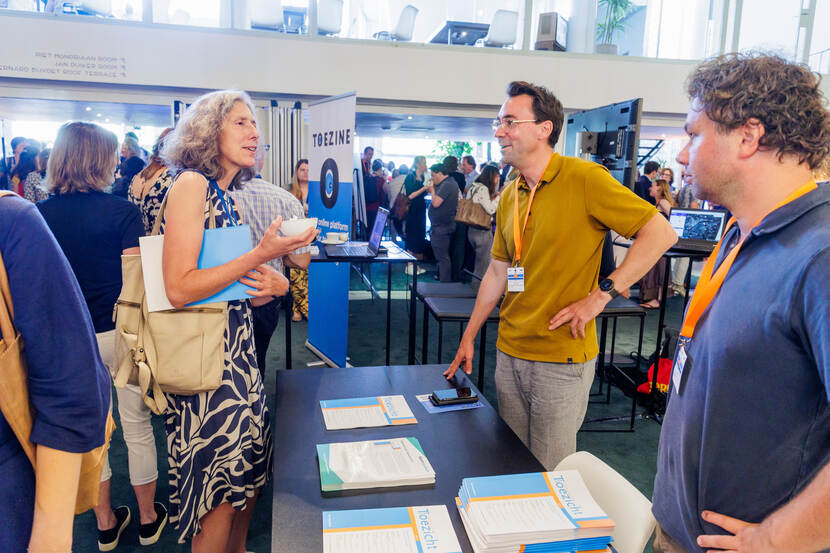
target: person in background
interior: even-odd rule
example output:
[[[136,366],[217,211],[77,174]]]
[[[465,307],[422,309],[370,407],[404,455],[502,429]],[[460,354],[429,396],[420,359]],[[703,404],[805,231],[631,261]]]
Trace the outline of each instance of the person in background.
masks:
[[[499,197],[498,189],[499,171],[495,167],[487,166],[468,187],[464,197],[480,205],[485,212],[492,216],[497,212]],[[483,229],[471,227],[468,230],[468,238],[475,251],[475,267],[474,272],[479,278],[483,277],[490,263],[490,252],[493,242],[493,233],[491,228]],[[480,279],[473,278],[472,283],[473,288],[477,292],[480,285]]]
[[[671,227],[650,205],[619,184],[602,165],[557,154],[554,149],[565,123],[563,105],[546,87],[516,80],[507,86],[507,98],[492,125],[505,161],[516,168],[515,177],[500,196],[491,263],[480,286],[475,306],[455,357],[443,375],[450,380],[459,367],[471,374],[476,334],[507,291],[500,308],[495,379],[500,415],[549,471],[576,449],[576,436],[585,414],[598,351],[595,318],[620,291],[629,287],[678,239]],[[609,228],[628,238],[637,233],[638,238],[619,267],[597,286],[603,242]]]
[[[364,150],[361,159],[362,172],[362,176],[364,183],[364,191],[365,189],[367,180],[372,173],[372,159],[374,155],[374,148],[370,146],[364,147]]]
[[[111,378],[101,360],[91,319],[73,272],[54,237],[34,205],[16,196],[0,197],[0,254],[10,286],[14,328],[20,333],[27,370],[30,405],[37,414],[30,438],[36,449],[37,469],[33,468],[4,416],[0,415],[0,548],[5,552],[51,553],[71,551],[75,503],[79,481],[82,454],[104,444],[107,416],[110,409]]]
[[[653,182],[658,178],[659,168],[659,164],[655,161],[647,161],[643,168],[643,174],[635,181],[634,188],[634,192],[641,198],[654,205],[654,200],[649,191]]]
[[[127,191],[127,199],[138,207],[141,213],[143,223],[146,235],[150,235],[163,200],[172,184],[172,176],[161,157],[160,152],[164,139],[173,128],[166,128],[158,137],[149,158],[147,166],[134,177]]]
[[[719,276],[697,287],[686,314],[674,366],[674,375],[659,444],[652,510],[657,522],[654,549],[655,553],[752,552],[792,553],[830,550],[830,301],[830,188],[815,185],[812,173],[830,153],[830,112],[820,86],[820,76],[805,65],[761,53],[727,54],[697,65],[688,81],[687,91],[691,101],[684,127],[689,139],[677,157],[697,198],[727,207],[736,217],[703,272]]]
[[[427,209],[425,195],[430,188],[425,182],[425,173],[427,169],[425,156],[415,156],[412,165],[412,169],[404,181],[404,189],[410,201],[409,210],[407,214],[405,226],[406,250],[419,260],[423,259],[425,247],[426,225],[426,213]]]
[[[12,155],[7,157],[6,162],[6,166],[10,173],[13,170],[19,159],[19,157],[25,148],[29,146],[29,141],[26,137],[18,136],[11,139],[10,144]]]
[[[17,157],[17,162],[11,173],[11,181],[13,186],[12,190],[20,196],[25,196],[24,184],[29,175],[33,173],[37,174],[37,166],[36,157],[39,152],[34,147],[26,146]]]
[[[674,195],[675,191],[674,186],[674,174],[672,169],[668,167],[665,167],[660,170],[659,174],[659,178],[660,178],[668,182],[670,189]]]
[[[663,279],[668,266],[666,258],[662,256],[656,263],[639,281],[640,294],[639,299],[641,306],[647,308],[660,308]],[[671,209],[675,204],[667,181],[657,178],[651,185],[649,193],[654,200],[659,213],[668,220]]]
[[[122,287],[121,255],[138,253],[139,238],[144,232],[138,208],[125,200],[105,193],[101,190],[108,185],[117,163],[117,137],[109,131],[93,123],[71,122],[60,127],[48,164],[47,177],[52,197],[36,204],[74,271],[90,313],[103,362],[112,371],[115,367],[115,328],[112,311]],[[154,502],[158,474],[157,457],[150,412],[143,400],[139,386],[127,384],[124,388],[116,388],[120,424],[127,447],[130,479],[139,507],[139,535],[142,545],[156,543],[167,520],[167,511],[162,502]],[[132,519],[130,509],[125,504],[113,509],[110,496],[112,471],[107,457],[102,474],[98,505],[94,509],[98,530],[98,542],[100,551],[109,551],[117,546],[122,533]]]
[[[513,170],[513,168],[507,160],[503,157],[499,164],[500,170],[500,174],[499,191],[501,192],[503,188],[508,181],[509,176]]]
[[[476,163],[475,158],[471,155],[466,155],[462,157],[460,169],[465,179],[465,191],[467,186],[470,186],[475,181],[479,174],[476,170]]]
[[[227,302],[228,323],[224,344],[225,369],[218,389],[191,395],[167,394],[168,408],[165,416],[170,474],[170,521],[182,543],[191,538],[192,553],[243,552],[256,499],[271,472],[272,450],[269,416],[262,380],[257,367],[249,300]],[[248,94],[238,91],[217,91],[200,96],[185,112],[174,129],[165,139],[160,155],[167,165],[179,172],[169,192],[161,224],[164,236],[163,274],[166,293],[172,305],[178,308],[213,295],[237,280],[255,289],[248,292],[252,297],[267,297],[283,293],[284,281],[267,262],[310,244],[318,232],[312,228],[298,236],[280,237],[278,233],[282,220],[272,221],[262,240],[249,252],[214,268],[199,269],[197,263],[211,212],[217,229],[236,226],[240,219],[228,190],[242,185],[253,176],[259,138],[253,105]]]
[[[450,254],[452,271],[451,276],[451,281],[458,281],[462,280],[462,269],[474,270],[474,252],[467,239],[467,225],[463,223],[456,223],[455,230],[451,241]],[[458,158],[454,156],[446,156],[443,161],[446,174],[455,180],[459,189],[459,195],[463,195],[467,182],[463,173],[458,170]]]
[[[23,184],[23,194],[24,198],[34,203],[36,203],[48,197],[48,193],[45,186],[46,182],[45,179],[48,160],[51,150],[49,149],[41,149],[38,153],[35,159],[36,165],[36,170],[29,173]]]
[[[292,297],[292,321],[299,322],[304,318],[308,320],[308,300],[309,296],[308,279],[308,265],[302,266],[304,261],[294,263],[294,266],[290,267],[289,274]],[[307,159],[300,159],[295,165],[290,192],[301,204],[303,208],[303,218],[308,216],[308,195],[309,163]]]
[[[459,195],[459,190],[457,182],[449,173],[448,169],[442,164],[435,164],[429,167],[431,174],[431,183],[428,188],[432,197],[429,209],[429,217],[432,224],[430,234],[432,249],[439,268],[438,279],[442,282],[452,282],[452,265],[450,257],[450,250],[456,226],[455,218]]]
[[[127,199],[129,189],[132,182],[135,177],[142,172],[145,167],[144,161],[139,156],[132,156],[123,161],[120,165],[118,171],[118,177],[114,182],[111,189],[111,193],[116,196]]]
[[[388,183],[385,193],[391,210],[398,196],[404,189],[404,184],[409,171],[408,167],[403,163],[394,171],[398,174],[392,178]],[[394,213],[391,213],[391,220],[390,231],[393,241],[397,242],[398,236],[403,237],[404,233],[404,220],[396,218]]]
[[[301,219],[305,217],[305,211],[301,202],[288,191],[262,179],[260,175],[264,162],[264,148],[258,147],[255,169],[258,176],[245,183],[245,187],[232,190],[231,196],[237,205],[243,219],[251,228],[252,244],[259,244],[271,223],[279,217],[284,221],[292,219]],[[254,339],[258,368],[264,382],[267,352],[272,337],[277,327],[283,299],[289,288],[289,280],[284,275],[284,265],[307,273],[311,255],[309,247],[303,247],[282,257],[273,259],[267,262],[281,278],[283,293],[251,300]],[[307,191],[307,162],[306,165],[306,187]]]
[[[364,178],[364,194],[367,223],[366,233],[370,233],[373,228],[379,207],[384,203],[383,198],[383,194],[385,179],[382,159],[375,159],[372,163],[372,173]]]
[[[686,291],[686,277],[690,263],[689,258],[681,257],[672,259],[672,281],[670,285],[674,294],[683,295]],[[680,208],[687,209],[700,209],[700,202],[695,198],[691,184],[686,183],[685,170],[681,172],[680,186],[675,196],[675,205]]]

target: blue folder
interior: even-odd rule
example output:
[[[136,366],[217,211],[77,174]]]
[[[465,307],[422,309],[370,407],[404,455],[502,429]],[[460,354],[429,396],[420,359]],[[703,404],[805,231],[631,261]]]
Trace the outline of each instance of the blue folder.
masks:
[[[251,231],[249,225],[238,225],[238,226],[208,229],[204,231],[201,249],[197,264],[198,269],[212,268],[226,263],[248,252],[252,249]],[[190,306],[225,301],[248,299],[253,297],[245,292],[255,289],[236,281],[210,297],[188,304]]]

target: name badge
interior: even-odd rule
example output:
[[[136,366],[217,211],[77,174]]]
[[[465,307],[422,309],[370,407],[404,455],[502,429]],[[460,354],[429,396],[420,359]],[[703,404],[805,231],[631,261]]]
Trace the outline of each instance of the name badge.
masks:
[[[509,267],[507,270],[507,292],[524,292],[524,267]]]
[[[684,381],[684,372],[686,372],[688,359],[687,348],[690,342],[689,338],[681,337],[678,343],[672,369],[672,381],[677,395],[681,394]]]

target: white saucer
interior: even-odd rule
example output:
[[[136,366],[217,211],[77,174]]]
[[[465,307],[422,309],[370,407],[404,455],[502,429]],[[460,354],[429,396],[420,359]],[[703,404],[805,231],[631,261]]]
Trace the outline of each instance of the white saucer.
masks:
[[[344,243],[347,241],[332,239],[324,238],[320,240],[320,242],[326,245],[339,245]]]

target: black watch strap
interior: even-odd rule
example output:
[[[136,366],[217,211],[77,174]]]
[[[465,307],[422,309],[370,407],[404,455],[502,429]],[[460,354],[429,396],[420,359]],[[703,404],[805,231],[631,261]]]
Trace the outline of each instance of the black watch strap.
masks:
[[[607,293],[611,296],[612,300],[621,294],[615,289],[614,281],[609,278],[606,278],[599,282],[599,289]]]

